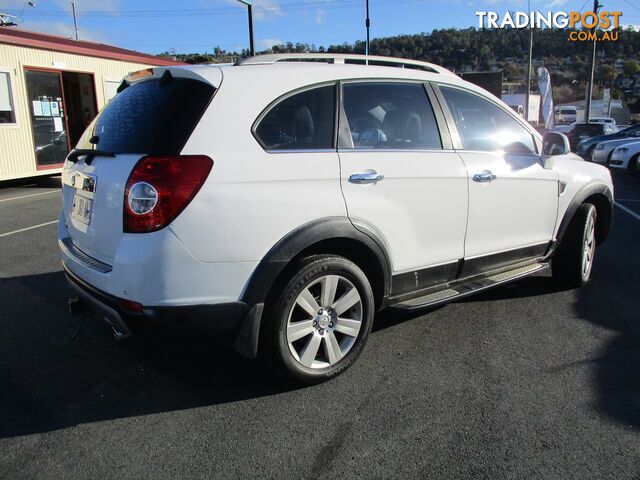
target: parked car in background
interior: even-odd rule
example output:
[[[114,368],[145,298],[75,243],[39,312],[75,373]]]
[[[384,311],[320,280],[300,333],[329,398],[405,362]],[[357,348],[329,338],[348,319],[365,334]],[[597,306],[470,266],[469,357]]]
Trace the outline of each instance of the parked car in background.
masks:
[[[583,286],[590,278],[596,248],[608,235],[613,205],[613,186],[610,171],[571,154],[566,136],[552,131],[542,136],[498,98],[440,66],[410,60],[352,55],[287,54],[256,56],[227,67],[207,65],[154,68],[131,75],[90,126],[65,162],[62,181],[64,206],[58,225],[58,239],[66,275],[73,290],[107,320],[120,338],[145,327],[203,328],[227,339],[245,357],[260,358],[282,376],[302,384],[318,383],[341,374],[355,362],[370,334],[376,311],[388,307],[403,312],[419,311],[549,269],[555,281],[570,288]],[[259,77],[262,88],[252,88]]]
[[[596,145],[601,142],[617,139],[626,138],[631,139],[640,138],[640,125],[634,125],[613,133],[592,137],[582,141],[578,145],[576,149],[576,153],[584,158],[589,159],[591,158],[591,154]]]
[[[622,145],[614,149],[611,155],[611,158],[609,162],[609,167],[613,169],[624,170],[635,175],[638,172],[640,155],[640,141]]]
[[[594,146],[596,147],[591,150],[590,160],[596,163],[604,165],[608,165],[611,158],[613,152],[615,148],[616,148],[635,141],[629,138],[618,139],[610,140],[598,143]]]
[[[577,118],[577,107],[573,106],[559,106],[555,108],[555,124],[557,125],[570,124],[576,122]]]
[[[604,123],[609,124],[617,128],[617,123],[615,119],[610,117],[593,117],[589,119],[589,123]]]
[[[509,105],[512,110],[520,116],[524,118],[524,107],[521,105]]]
[[[576,123],[571,124],[555,125],[554,131],[565,134],[565,135],[569,133],[574,127]]]
[[[617,132],[617,130],[613,125],[605,123],[595,123],[577,122],[572,130],[567,133],[572,151],[577,151],[577,148],[580,143],[586,140],[594,137],[613,134]]]

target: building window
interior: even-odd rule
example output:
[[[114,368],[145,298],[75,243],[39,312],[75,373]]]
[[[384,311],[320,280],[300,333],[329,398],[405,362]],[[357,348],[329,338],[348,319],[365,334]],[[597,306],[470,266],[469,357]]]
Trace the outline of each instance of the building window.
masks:
[[[112,80],[104,80],[104,88],[105,104],[109,102],[112,98],[116,96],[118,87],[121,83],[121,80],[114,81]]]
[[[10,81],[10,73],[0,71],[0,124],[15,124],[16,122],[14,105]]]

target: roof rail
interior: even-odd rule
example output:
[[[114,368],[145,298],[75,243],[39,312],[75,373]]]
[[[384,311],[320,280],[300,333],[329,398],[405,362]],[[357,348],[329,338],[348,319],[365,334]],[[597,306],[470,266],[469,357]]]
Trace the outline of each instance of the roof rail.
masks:
[[[445,68],[435,64],[415,60],[381,56],[350,54],[316,53],[286,53],[284,54],[265,54],[241,59],[236,62],[236,65],[259,65],[274,64],[280,62],[323,62],[335,64],[365,64],[379,66],[389,66],[414,69],[447,75],[455,76],[456,74]]]

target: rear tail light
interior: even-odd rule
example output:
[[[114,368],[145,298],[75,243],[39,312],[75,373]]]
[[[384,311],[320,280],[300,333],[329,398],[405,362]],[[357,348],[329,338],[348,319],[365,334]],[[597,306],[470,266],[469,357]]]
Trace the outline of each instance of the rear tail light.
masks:
[[[136,165],[129,177],[125,190],[123,228],[125,233],[142,233],[156,231],[163,228],[173,221],[186,207],[196,195],[206,179],[213,165],[213,161],[208,156],[194,155],[163,157],[148,156],[141,159]]]

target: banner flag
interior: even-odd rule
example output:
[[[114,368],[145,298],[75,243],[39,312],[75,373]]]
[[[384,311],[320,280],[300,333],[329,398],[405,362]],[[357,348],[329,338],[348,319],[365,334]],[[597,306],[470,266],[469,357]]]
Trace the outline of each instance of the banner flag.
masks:
[[[538,69],[538,82],[541,99],[541,108],[546,130],[553,130],[555,126],[554,110],[552,90],[550,75],[547,69],[543,67]]]

